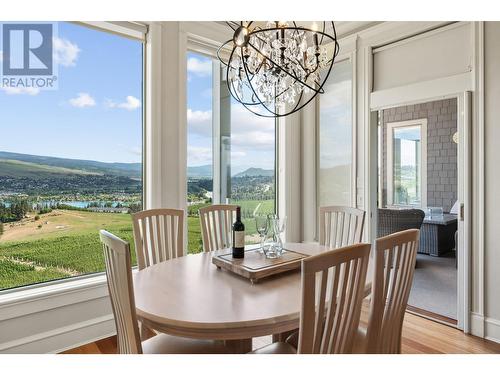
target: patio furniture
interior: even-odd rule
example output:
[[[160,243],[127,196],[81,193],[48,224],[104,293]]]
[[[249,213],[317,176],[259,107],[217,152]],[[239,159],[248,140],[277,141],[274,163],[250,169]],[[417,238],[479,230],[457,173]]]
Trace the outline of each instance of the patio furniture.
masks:
[[[301,272],[289,272],[253,285],[248,280],[229,272],[217,268],[212,262],[212,257],[218,253],[203,252],[173,259],[148,267],[134,274],[134,289],[137,315],[143,323],[156,331],[174,334],[178,336],[203,339],[224,340],[232,352],[245,353],[252,351],[252,338],[262,336],[278,334],[299,328],[299,321],[301,306]],[[328,247],[317,244],[284,243],[285,249],[311,256],[329,251]],[[369,266],[368,275],[372,274]],[[366,288],[363,294],[367,295]]]
[[[234,221],[234,216],[236,212],[237,205],[222,204],[200,208],[199,212],[202,234],[203,248],[204,252],[209,252],[224,249],[230,247],[232,242],[232,225]]]
[[[320,208],[319,243],[333,248],[337,248],[354,244],[361,242],[365,215],[365,211],[356,208],[343,206],[328,206]]]
[[[383,237],[391,234],[409,229],[420,229],[425,216],[425,211],[418,209],[396,209],[378,208],[378,217],[377,238]]]
[[[455,247],[455,234],[457,231],[457,215],[449,214],[443,214],[442,216],[432,217],[425,217],[421,228],[419,253],[426,254],[433,256],[440,256],[454,249]]]
[[[135,244],[139,270],[163,261],[183,255],[183,233],[184,211],[176,209],[151,209],[132,214]]]
[[[371,244],[358,244],[328,251],[302,260],[300,330],[297,353],[302,354],[340,354],[351,353],[355,335],[359,323]],[[295,349],[291,344],[277,342],[252,352],[252,354],[292,354]]]
[[[222,343],[210,340],[197,340],[161,334],[155,336],[142,342],[140,338],[135,304],[130,255],[130,247],[128,243],[106,231],[100,230],[100,237],[103,247],[106,269],[107,282],[116,326],[118,350],[119,354],[182,354],[227,353],[227,349]]]
[[[355,353],[371,353],[382,354],[401,353],[401,340],[403,321],[412,284],[418,246],[419,230],[411,229],[377,239],[375,253],[375,267],[373,276],[370,312],[366,331],[360,328],[355,341]]]

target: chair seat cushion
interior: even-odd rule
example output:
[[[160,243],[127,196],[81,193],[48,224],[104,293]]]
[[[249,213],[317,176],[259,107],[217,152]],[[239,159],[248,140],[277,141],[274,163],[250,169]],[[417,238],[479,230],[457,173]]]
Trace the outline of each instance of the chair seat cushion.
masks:
[[[142,342],[143,353],[146,354],[228,354],[229,352],[222,342],[210,340],[202,340],[192,339],[168,335],[166,334],[159,334],[151,338]]]
[[[288,344],[283,342],[277,342],[272,344],[268,345],[249,353],[250,354],[297,354],[297,352],[295,348]]]
[[[353,349],[353,353],[358,354],[367,354],[367,339],[366,330],[362,328],[358,328],[358,331],[356,332],[356,336],[354,340]]]

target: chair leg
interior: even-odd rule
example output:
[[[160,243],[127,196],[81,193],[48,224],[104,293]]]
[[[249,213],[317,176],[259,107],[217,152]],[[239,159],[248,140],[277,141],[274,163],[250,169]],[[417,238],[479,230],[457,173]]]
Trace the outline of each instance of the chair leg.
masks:
[[[281,333],[275,334],[272,335],[272,341],[273,343],[280,342],[285,342],[287,338],[298,330],[289,330],[291,331],[286,331]]]
[[[156,334],[153,330],[146,326],[141,322],[139,322],[140,328],[140,335],[141,341],[144,341],[155,336],[156,336]]]

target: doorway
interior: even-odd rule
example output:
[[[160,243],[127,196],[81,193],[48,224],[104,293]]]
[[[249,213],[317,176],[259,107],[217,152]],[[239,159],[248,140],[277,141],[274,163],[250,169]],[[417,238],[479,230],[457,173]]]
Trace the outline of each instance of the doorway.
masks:
[[[389,105],[372,112],[371,131],[378,138],[371,149],[371,158],[377,158],[377,167],[370,177],[378,193],[370,205],[372,213],[372,234],[378,237],[390,232],[387,215],[394,221],[402,220],[409,209],[421,211],[422,218],[411,224],[420,230],[420,242],[414,278],[408,304],[408,311],[463,329],[468,323],[464,311],[468,311],[468,249],[468,227],[466,223],[465,208],[468,203],[469,188],[465,178],[469,171],[469,153],[468,137],[469,131],[470,93],[402,105]]]

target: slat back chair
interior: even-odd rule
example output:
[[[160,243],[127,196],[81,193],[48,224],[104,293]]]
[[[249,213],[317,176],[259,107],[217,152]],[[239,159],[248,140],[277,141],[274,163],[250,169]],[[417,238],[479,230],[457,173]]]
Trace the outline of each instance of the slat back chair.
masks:
[[[202,231],[203,251],[208,252],[224,249],[230,247],[232,243],[232,225],[234,221],[237,205],[222,204],[218,205],[213,205],[201,208],[200,208],[199,213]]]
[[[418,247],[419,229],[410,229],[383,237],[376,240],[374,279],[372,283],[372,296],[366,338],[366,351],[370,353],[401,353],[401,338],[403,322],[412,283]]]
[[[365,211],[353,207],[337,206],[327,206],[325,207],[320,207],[319,243],[333,248],[338,248],[347,246],[361,242],[363,231]]]
[[[358,244],[330,251],[302,260],[302,300],[298,348],[298,353],[328,354],[335,353],[350,353],[359,322],[371,245],[367,244]]]
[[[146,210],[133,214],[134,237],[139,269],[143,269],[157,263],[161,262],[184,255],[183,247],[184,225],[184,211],[176,209],[153,209]]]
[[[130,249],[129,244],[112,234],[104,230],[100,230],[100,237],[103,247],[106,268],[106,272],[108,288],[116,324],[118,347],[118,352],[124,354],[142,354],[142,349],[137,321],[133,289],[131,268]]]

